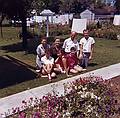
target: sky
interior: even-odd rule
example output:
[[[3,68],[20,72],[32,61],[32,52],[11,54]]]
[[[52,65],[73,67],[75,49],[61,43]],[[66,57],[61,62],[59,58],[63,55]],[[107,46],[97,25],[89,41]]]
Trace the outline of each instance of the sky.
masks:
[[[105,0],[107,3],[111,3],[113,0]],[[115,1],[115,0],[114,0]]]

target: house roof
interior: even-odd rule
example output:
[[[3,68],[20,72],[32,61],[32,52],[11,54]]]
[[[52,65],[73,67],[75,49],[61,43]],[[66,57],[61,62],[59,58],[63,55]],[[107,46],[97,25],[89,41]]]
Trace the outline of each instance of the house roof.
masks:
[[[93,10],[91,11],[97,15],[110,15],[115,13],[115,8],[111,7],[106,7],[101,9],[99,8]]]

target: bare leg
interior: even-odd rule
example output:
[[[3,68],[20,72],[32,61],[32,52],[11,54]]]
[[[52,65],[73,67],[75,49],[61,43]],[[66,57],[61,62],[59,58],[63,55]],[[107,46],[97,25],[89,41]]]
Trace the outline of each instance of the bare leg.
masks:
[[[70,69],[70,72],[74,74],[78,73],[78,71],[74,69]]]
[[[74,69],[78,71],[79,72],[81,72],[83,69],[81,66],[77,65],[73,67],[75,68]]]
[[[51,82],[51,76],[52,66],[49,64],[45,65],[43,67],[43,72],[45,75],[45,72],[48,76],[48,78]]]
[[[64,68],[65,71],[67,76],[69,77],[68,71],[69,73],[69,68],[67,66],[67,62],[66,58],[62,58],[62,60]]]
[[[61,71],[60,65],[59,64],[55,64],[55,66],[54,71],[60,73]]]

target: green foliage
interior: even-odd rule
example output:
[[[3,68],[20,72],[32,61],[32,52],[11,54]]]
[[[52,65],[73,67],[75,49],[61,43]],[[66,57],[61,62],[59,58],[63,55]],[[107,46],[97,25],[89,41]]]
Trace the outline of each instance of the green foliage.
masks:
[[[118,15],[120,12],[120,0],[116,0],[115,4]]]
[[[50,25],[49,26],[49,35],[53,37],[58,36],[69,34],[70,30],[70,29],[69,25],[63,25],[59,24],[55,25],[56,24],[52,24]],[[41,29],[40,35],[43,36],[47,35],[46,34],[46,25],[43,25],[43,27]]]
[[[111,40],[117,40],[117,35],[119,35],[120,31],[120,27],[118,26],[119,27],[111,25],[105,26],[104,26],[101,28],[95,28],[95,24],[94,26],[90,26],[92,27],[90,33],[91,36],[99,38],[103,38]],[[93,28],[93,29],[92,30],[92,28]]]
[[[58,36],[62,35],[69,34],[70,30],[70,29],[69,25],[63,25],[59,24],[61,25],[53,25],[50,30],[51,37],[52,36]]]

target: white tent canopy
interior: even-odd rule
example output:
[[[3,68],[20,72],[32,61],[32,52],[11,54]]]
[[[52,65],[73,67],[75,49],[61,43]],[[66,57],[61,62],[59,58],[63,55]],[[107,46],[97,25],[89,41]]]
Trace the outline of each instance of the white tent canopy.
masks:
[[[44,9],[40,14],[40,15],[45,16],[51,16],[55,14],[55,13],[48,9]]]

